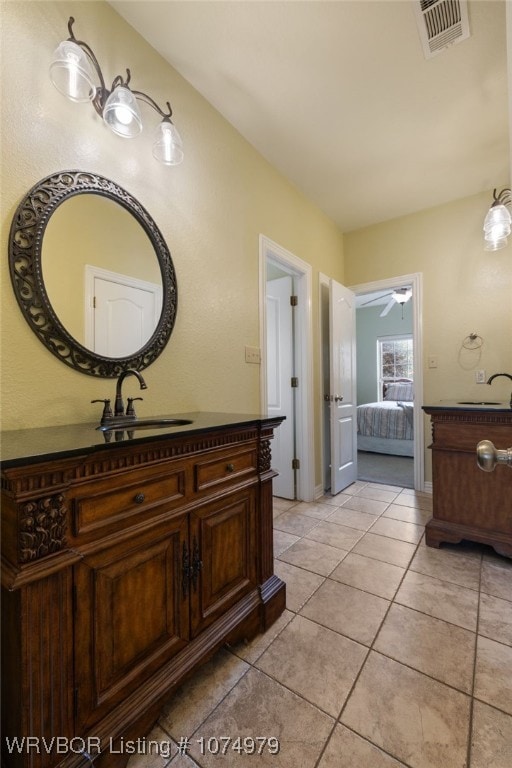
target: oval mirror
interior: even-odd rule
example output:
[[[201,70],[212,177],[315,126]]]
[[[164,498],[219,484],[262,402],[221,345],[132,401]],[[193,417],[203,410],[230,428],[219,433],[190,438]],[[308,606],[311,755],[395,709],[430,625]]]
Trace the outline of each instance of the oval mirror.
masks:
[[[16,297],[25,318],[42,343],[63,362],[86,374],[104,377],[114,377],[127,368],[141,369],[150,365],[163,350],[173,329],[177,307],[177,285],[172,259],[158,227],[138,201],[116,184],[96,174],[77,171],[65,171],[45,178],[32,188],[18,208],[12,223],[9,244],[10,271]]]

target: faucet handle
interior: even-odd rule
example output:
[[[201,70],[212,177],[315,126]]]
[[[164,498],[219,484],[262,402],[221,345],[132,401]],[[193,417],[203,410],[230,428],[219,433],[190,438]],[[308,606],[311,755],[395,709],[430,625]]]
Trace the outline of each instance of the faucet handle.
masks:
[[[113,418],[113,415],[111,407],[111,403],[110,399],[96,399],[91,401],[91,403],[102,402],[104,403],[104,406],[101,420],[101,424],[105,424],[108,420]]]
[[[127,399],[127,405],[126,416],[131,416],[135,417],[135,410],[133,406],[133,401],[138,400],[142,401],[144,399],[141,397],[136,397],[132,398],[130,397],[128,398]]]

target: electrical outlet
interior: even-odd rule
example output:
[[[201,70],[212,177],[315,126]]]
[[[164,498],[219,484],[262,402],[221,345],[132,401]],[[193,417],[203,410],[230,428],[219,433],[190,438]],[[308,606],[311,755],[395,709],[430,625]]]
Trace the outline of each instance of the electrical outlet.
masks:
[[[260,348],[256,347],[246,346],[245,349],[245,359],[246,363],[261,364],[261,353]]]
[[[480,369],[482,370],[479,370],[475,371],[475,382],[478,384],[485,384],[486,382],[486,374],[485,370]]]

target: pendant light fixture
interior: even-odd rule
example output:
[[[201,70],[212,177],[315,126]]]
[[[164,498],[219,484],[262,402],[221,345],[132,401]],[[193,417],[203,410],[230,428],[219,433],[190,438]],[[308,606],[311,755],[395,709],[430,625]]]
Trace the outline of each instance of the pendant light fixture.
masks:
[[[144,102],[159,114],[162,119],[157,128],[153,145],[153,156],[164,165],[176,165],[182,162],[184,155],[181,137],[171,119],[172,111],[169,102],[166,103],[167,111],[163,111],[151,97],[142,92],[129,87],[131,77],[130,70],[126,69],[126,79],[117,74],[108,90],[97,57],[86,43],[75,38],[72,28],[75,20],[71,16],[68,23],[69,39],[59,43],[50,66],[50,79],[57,89],[70,100],[77,102],[91,101],[96,111],[103,119],[105,123],[116,135],[126,138],[132,138],[140,134],[143,128],[143,123],[137,102]]]
[[[483,229],[484,230],[485,248],[486,251],[495,251],[507,246],[507,238],[511,234],[512,220],[510,209],[512,206],[512,197],[510,188],[505,188],[497,195],[497,189],[493,190],[493,202],[485,218]]]

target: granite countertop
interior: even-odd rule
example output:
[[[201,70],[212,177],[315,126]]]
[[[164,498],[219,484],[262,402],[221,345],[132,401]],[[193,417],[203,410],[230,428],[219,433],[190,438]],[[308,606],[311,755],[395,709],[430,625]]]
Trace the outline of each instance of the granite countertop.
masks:
[[[507,402],[485,401],[468,401],[442,400],[435,403],[422,405],[423,410],[462,410],[494,412],[512,412],[512,406]]]
[[[158,438],[163,440],[172,439],[179,435],[215,430],[220,427],[236,427],[275,420],[274,418],[259,414],[238,414],[199,412],[193,412],[150,417],[156,419],[190,419],[190,424],[174,426],[147,428],[128,433],[129,425],[120,431],[104,432],[98,429],[98,422],[5,431],[0,434],[2,464],[4,468],[30,463],[35,463],[54,459],[71,457],[79,454],[87,455],[107,449],[113,449]],[[283,417],[274,417],[281,421]]]

